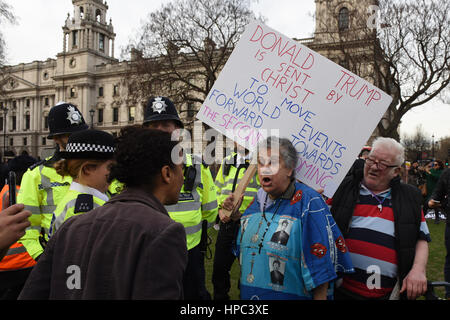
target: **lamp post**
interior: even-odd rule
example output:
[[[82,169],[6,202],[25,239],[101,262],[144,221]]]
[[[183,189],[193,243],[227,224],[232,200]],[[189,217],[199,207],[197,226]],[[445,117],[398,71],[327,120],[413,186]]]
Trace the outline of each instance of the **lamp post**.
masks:
[[[432,136],[432,160],[434,161],[435,154],[434,141],[434,133]]]
[[[90,112],[91,120],[91,124],[90,128],[93,129],[93,122],[95,111],[94,109],[90,109],[89,114]]]

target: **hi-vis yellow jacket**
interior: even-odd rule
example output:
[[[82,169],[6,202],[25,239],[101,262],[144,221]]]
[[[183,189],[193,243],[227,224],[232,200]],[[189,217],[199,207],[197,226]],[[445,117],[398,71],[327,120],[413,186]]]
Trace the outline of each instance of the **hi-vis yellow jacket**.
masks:
[[[59,175],[53,167],[53,161],[49,158],[44,161],[40,162],[29,168],[23,176],[19,193],[17,197],[17,203],[21,203],[25,205],[25,209],[31,211],[32,214],[29,219],[31,226],[27,228],[25,234],[18,242],[24,246],[31,257],[34,259],[41,255],[44,249],[41,244],[40,237],[48,241],[48,234],[53,213],[57,205],[67,192],[72,181],[71,176],[63,177]]]
[[[107,193],[102,193],[96,189],[78,183],[74,181],[72,181],[71,185],[65,196],[58,204],[53,214],[49,233],[49,237],[53,236],[63,223],[70,218],[76,215],[83,214],[101,206],[110,199]]]
[[[196,158],[193,163],[193,156],[188,154],[186,157],[186,165],[184,171],[185,180],[181,190],[178,203],[174,205],[164,206],[172,219],[184,225],[187,238],[187,249],[189,250],[197,246],[201,242],[202,227],[203,221],[206,220],[209,227],[213,226],[218,213],[216,188],[209,168]]]
[[[219,209],[225,200],[235,189],[239,184],[242,179],[249,164],[249,160],[245,160],[245,164],[237,165],[237,153],[233,153],[224,159],[220,167],[216,176],[215,183],[217,191],[217,196]],[[257,193],[260,186],[258,176],[256,173],[245,190],[242,204],[239,210],[242,214],[249,205],[250,205]]]

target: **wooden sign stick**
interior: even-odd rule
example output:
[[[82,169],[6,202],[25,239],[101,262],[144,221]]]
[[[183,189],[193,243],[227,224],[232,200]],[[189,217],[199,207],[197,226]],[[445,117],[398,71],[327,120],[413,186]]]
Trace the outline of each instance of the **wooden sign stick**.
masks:
[[[235,209],[237,204],[238,203],[240,198],[244,192],[252,178],[254,177],[257,170],[257,164],[250,164],[245,173],[243,177],[233,193],[234,193],[233,210],[230,211],[223,208],[222,211],[226,216],[230,217],[232,213]]]

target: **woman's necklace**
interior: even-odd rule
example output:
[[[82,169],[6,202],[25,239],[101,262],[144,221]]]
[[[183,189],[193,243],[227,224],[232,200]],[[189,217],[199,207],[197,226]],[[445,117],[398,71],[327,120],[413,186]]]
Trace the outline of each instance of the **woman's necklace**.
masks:
[[[267,221],[265,213],[267,203],[268,195],[267,193],[266,195],[263,208],[262,218],[259,223],[258,228],[255,234],[252,236],[251,241],[254,243],[258,242],[259,236],[258,234],[264,218],[264,221],[266,221],[267,225],[265,230],[261,238],[261,241],[258,246],[259,250],[258,254],[260,254],[263,246],[264,238],[269,228],[274,217],[281,205],[282,201],[283,200],[279,199],[277,208],[276,209],[272,216],[270,221]],[[255,276],[253,275],[254,259],[256,255],[256,253],[254,252],[250,254],[252,255],[251,268],[250,273],[248,274],[246,279],[248,283],[253,283],[255,280]],[[275,202],[277,201],[276,199]]]
[[[263,219],[260,219],[260,220],[257,231],[255,233],[252,237],[251,240],[251,242],[256,243],[258,241],[259,237],[259,231],[263,222]],[[268,194],[267,193],[264,201],[263,210],[262,216],[263,215],[265,221],[265,213],[266,207],[268,196]]]
[[[258,228],[255,234],[252,236],[251,240],[254,244],[258,241],[259,237],[259,231],[263,221],[263,219],[266,223],[266,227],[264,232],[261,238],[261,240],[258,246],[259,248],[259,253],[260,253],[263,246],[264,239],[273,219],[280,207],[282,202],[281,198],[274,201],[278,201],[278,203],[277,207],[270,220],[269,222],[266,218],[266,213],[265,215],[267,201],[268,197],[267,193],[266,196],[264,203],[262,215],[262,219],[260,220]]]

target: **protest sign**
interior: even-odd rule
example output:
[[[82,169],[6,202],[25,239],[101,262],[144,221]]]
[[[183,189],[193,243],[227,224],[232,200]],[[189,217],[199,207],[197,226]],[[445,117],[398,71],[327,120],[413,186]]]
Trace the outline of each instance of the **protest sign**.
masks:
[[[331,197],[341,182],[388,107],[392,98],[375,86],[303,45],[283,35],[258,21],[254,21],[247,26],[245,31],[199,111],[197,118],[238,143],[252,150],[274,129],[279,129],[279,136],[290,139],[298,151],[299,159],[296,171],[297,178],[314,189],[323,188],[326,196]]]

